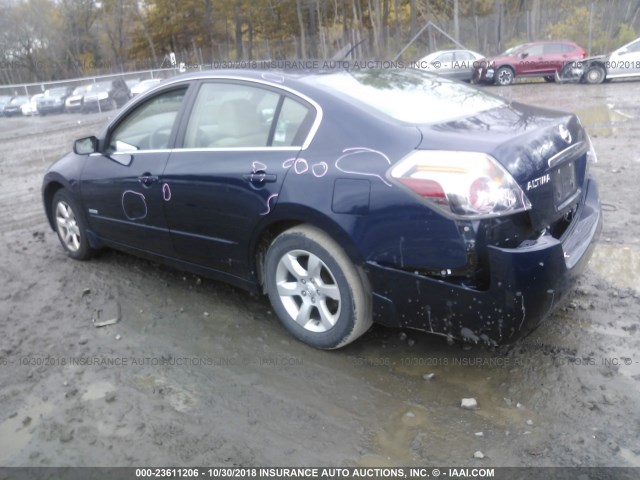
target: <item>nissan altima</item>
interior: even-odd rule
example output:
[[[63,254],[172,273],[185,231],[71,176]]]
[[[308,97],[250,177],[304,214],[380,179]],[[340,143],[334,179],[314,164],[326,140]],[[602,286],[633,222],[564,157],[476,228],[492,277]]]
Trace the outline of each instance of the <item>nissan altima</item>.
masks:
[[[319,349],[339,348],[357,339],[375,322],[394,327],[411,328],[465,341],[494,345],[511,341],[531,331],[553,311],[587,263],[602,225],[598,191],[588,166],[597,159],[589,138],[575,115],[510,102],[470,86],[417,70],[337,70],[321,72],[230,71],[200,72],[168,80],[132,100],[97,136],[76,140],[73,151],[54,163],[45,175],[42,190],[46,215],[68,256],[82,261],[108,246],[267,295],[282,324],[296,338]]]

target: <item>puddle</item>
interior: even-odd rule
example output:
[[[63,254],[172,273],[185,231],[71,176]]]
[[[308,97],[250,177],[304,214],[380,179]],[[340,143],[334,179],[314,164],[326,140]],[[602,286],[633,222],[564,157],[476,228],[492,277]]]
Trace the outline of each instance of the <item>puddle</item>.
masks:
[[[619,124],[626,122],[635,118],[635,116],[628,113],[612,104],[605,104],[586,107],[575,110],[583,125],[591,135],[606,136],[610,136],[619,133]]]
[[[640,292],[640,277],[637,273],[640,269],[640,248],[622,244],[598,244],[590,261],[589,266],[592,270],[618,288],[630,288]]]
[[[520,436],[527,428],[526,421],[531,418],[537,423],[539,418],[525,407],[515,408],[518,402],[525,404],[529,398],[524,387],[513,392],[512,405],[506,405],[504,387],[506,383],[521,384],[522,368],[526,362],[519,358],[495,356],[491,353],[478,348],[467,351],[439,346],[434,342],[423,351],[419,346],[406,351],[402,347],[368,352],[367,359],[369,364],[375,364],[375,360],[388,361],[392,371],[387,375],[369,375],[377,369],[363,370],[361,374],[373,383],[379,382],[379,388],[399,398],[409,397],[412,401],[385,415],[386,420],[380,423],[372,439],[373,449],[379,454],[363,456],[357,460],[357,466],[368,467],[378,466],[389,467],[423,464],[452,457],[451,438],[456,438],[456,451],[468,451],[471,459],[473,452],[482,445],[482,437],[475,436],[475,432],[486,431],[501,438],[506,430]],[[480,408],[472,411],[460,409],[461,398],[476,397]],[[429,373],[435,374],[431,380],[424,380],[422,376]],[[403,386],[410,386],[404,391]]]
[[[114,385],[106,381],[103,381],[94,383],[88,387],[86,392],[81,397],[83,401],[88,401],[101,399],[105,397],[108,392],[115,391]]]
[[[20,410],[15,417],[6,420],[0,424],[0,465],[4,464],[19,452],[30,440],[35,426],[40,422],[41,418],[47,414],[52,410],[53,406],[49,403],[39,401]],[[25,425],[24,420],[28,418],[32,419]]]
[[[620,448],[620,456],[626,460],[630,465],[637,468],[640,467],[640,456],[636,455],[634,452],[627,448]]]
[[[375,439],[376,447],[381,453],[377,455],[371,455],[363,457],[357,461],[358,465],[364,467],[374,467],[378,466],[391,467],[407,465],[415,462],[423,456],[420,452],[422,444],[429,437],[433,437],[434,428],[429,424],[427,409],[418,405],[409,405],[400,412],[390,418],[387,427],[376,435]]]

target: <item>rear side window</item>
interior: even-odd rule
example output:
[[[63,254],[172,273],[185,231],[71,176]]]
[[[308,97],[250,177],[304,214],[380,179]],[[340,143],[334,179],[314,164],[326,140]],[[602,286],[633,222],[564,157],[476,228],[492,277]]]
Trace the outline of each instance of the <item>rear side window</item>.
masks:
[[[451,52],[449,52],[438,56],[437,61],[444,63],[449,63],[453,61],[453,53]]]
[[[310,110],[305,106],[289,97],[285,97],[279,114],[277,120],[272,143],[273,146],[301,146],[309,131],[309,122],[307,120],[310,116]]]
[[[468,52],[457,52],[455,56],[456,57],[456,61],[469,61],[474,60],[474,56],[470,53]]]
[[[566,46],[562,44],[548,44],[544,45],[544,53],[547,54],[558,54],[563,53],[567,51],[565,48]]]

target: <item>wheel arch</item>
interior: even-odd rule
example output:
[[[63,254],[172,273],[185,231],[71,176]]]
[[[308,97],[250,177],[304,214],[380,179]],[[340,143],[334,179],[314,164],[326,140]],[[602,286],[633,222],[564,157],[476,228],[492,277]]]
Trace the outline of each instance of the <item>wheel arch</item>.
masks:
[[[496,72],[501,69],[503,68],[507,68],[511,70],[515,77],[515,69],[511,64],[505,63],[495,68],[495,70]]]
[[[276,209],[269,220],[264,222],[257,228],[249,246],[250,272],[259,289],[264,292],[264,275],[263,266],[266,253],[271,243],[278,235],[291,228],[304,224],[313,226],[323,231],[341,246],[354,264],[359,265],[364,263],[363,255],[347,232],[333,219],[313,209],[306,207],[295,206],[291,211],[287,208]]]
[[[512,77],[511,83],[513,83],[515,80],[517,76],[516,74],[515,67],[509,64],[503,64],[495,68],[494,72],[494,84],[497,85],[501,86],[498,79],[499,79],[499,75],[498,74],[501,70],[505,68],[511,71]]]
[[[56,180],[52,180],[46,184],[43,188],[43,201],[46,215],[50,226],[52,230],[55,230],[55,224],[53,216],[52,206],[53,198],[57,191],[58,191],[66,187],[62,182]]]
[[[603,70],[604,74],[603,81],[607,80],[608,71],[605,64],[602,60],[595,60],[590,62],[585,70],[585,75],[589,68],[591,68],[595,66],[599,67]]]

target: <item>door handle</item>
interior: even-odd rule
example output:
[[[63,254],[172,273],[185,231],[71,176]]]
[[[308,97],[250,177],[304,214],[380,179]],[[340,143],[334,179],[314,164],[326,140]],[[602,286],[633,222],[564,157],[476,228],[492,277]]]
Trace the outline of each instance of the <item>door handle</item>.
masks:
[[[269,174],[262,172],[255,172],[257,173],[245,174],[244,173],[243,178],[247,181],[253,183],[271,183],[277,181],[277,175],[273,174]]]
[[[141,175],[143,176],[138,177],[138,181],[145,187],[149,187],[154,183],[159,181],[159,177],[155,175],[145,174]]]

